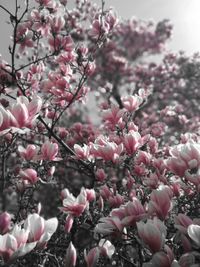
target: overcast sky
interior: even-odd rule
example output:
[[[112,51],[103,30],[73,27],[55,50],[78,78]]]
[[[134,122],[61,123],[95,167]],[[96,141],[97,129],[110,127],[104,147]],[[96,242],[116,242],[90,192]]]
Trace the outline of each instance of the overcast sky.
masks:
[[[105,0],[107,7],[112,6],[116,9],[118,15],[124,18],[130,18],[131,16],[135,16],[142,19],[153,19],[157,21],[167,18],[171,20],[174,26],[173,37],[171,41],[168,46],[172,50],[176,51],[180,50],[184,50],[188,53],[191,54],[195,52],[200,51],[200,15],[199,17],[200,9],[200,0],[133,0]],[[0,9],[0,53],[5,59],[9,56],[7,47],[10,40],[9,25],[6,25],[5,22],[7,18],[7,14]],[[4,5],[12,10],[14,7],[15,0],[0,0],[0,4]],[[100,0],[95,1],[100,3]]]

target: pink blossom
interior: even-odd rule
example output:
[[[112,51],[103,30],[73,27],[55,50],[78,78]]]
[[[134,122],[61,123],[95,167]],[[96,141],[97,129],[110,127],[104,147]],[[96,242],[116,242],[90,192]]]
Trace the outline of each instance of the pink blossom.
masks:
[[[100,253],[99,248],[97,247],[93,248],[87,253],[89,254],[86,254],[86,250],[84,250],[84,256],[87,266],[88,267],[95,267],[98,259],[99,259]]]
[[[39,176],[38,178],[37,173],[34,169],[28,168],[29,169],[20,170],[19,174],[21,178],[25,181],[27,181],[32,184],[34,184],[39,180]]]
[[[101,20],[100,16],[96,19],[95,19],[93,23],[91,28],[90,35],[93,39],[96,39],[101,38],[99,37],[103,35],[101,34],[107,34],[109,32],[110,28],[109,23],[108,25],[108,21],[107,23],[104,18],[102,19]]]
[[[166,227],[165,226],[160,220],[155,217],[153,220],[148,219],[146,223],[142,222],[143,221],[137,222],[137,225],[138,233],[143,242],[146,244],[153,253],[160,251],[163,247],[165,242],[166,231]]]
[[[95,144],[91,144],[91,154],[95,157],[104,159],[106,161],[112,161],[115,163],[118,159],[123,151],[123,144],[118,145],[114,142],[109,142],[105,137],[101,136],[100,136],[95,140]]]
[[[128,202],[124,205],[117,209],[113,209],[111,212],[111,216],[115,216],[119,218],[120,218],[121,222],[124,226],[135,226],[137,221],[139,221],[147,216],[144,208],[138,199],[134,197],[133,200]]]
[[[96,194],[94,189],[85,189],[86,193],[87,201],[89,201],[90,202],[95,200],[96,198]]]
[[[53,35],[57,34],[61,31],[65,24],[65,21],[63,17],[61,16],[59,17],[55,17],[51,18],[50,16],[50,23],[49,21],[51,28],[51,30]]]
[[[0,105],[0,131],[14,127],[20,128],[25,127],[31,127],[35,120],[40,110],[42,105],[42,101],[40,97],[38,96],[34,96],[30,102],[29,101],[26,97],[22,96],[21,96],[17,98],[17,102],[12,105],[10,109],[11,110],[6,110]]]
[[[200,145],[197,143],[193,142],[189,142],[185,144],[180,144],[174,147],[170,150],[170,154],[172,157],[167,160],[166,161],[166,165],[168,168],[170,170],[178,176],[187,178],[188,180],[196,185],[198,185],[200,181]]]
[[[139,133],[140,132],[130,131],[129,133],[124,135],[123,139],[123,143],[127,152],[129,155],[133,155],[141,145],[141,137]]]
[[[28,253],[35,248],[37,242],[33,242],[27,243],[28,240],[29,230],[23,229],[19,225],[15,225],[11,233],[7,233],[4,235],[0,235],[0,256],[3,258],[4,262],[9,262],[9,261],[19,257],[23,256]]]
[[[95,172],[95,175],[98,181],[103,182],[106,178],[106,174],[104,170],[100,168],[96,170],[98,171]]]
[[[36,242],[37,244],[37,248],[44,248],[49,240],[56,230],[58,225],[58,221],[57,218],[52,218],[48,220],[46,220],[36,213],[32,214],[30,214],[27,218],[24,223],[24,228],[29,231],[28,236],[28,242]]]
[[[5,212],[4,212],[0,214],[0,234],[4,234],[8,232],[10,228],[11,224],[11,217],[9,213]]]
[[[25,23],[23,24],[19,24],[17,28],[16,36],[16,40],[15,40],[18,45],[19,43],[19,50],[21,54],[25,49],[27,47],[32,47],[34,46],[33,37],[33,33],[30,31],[29,30],[26,24]]]
[[[58,144],[56,143],[51,142],[47,140],[42,146],[41,148],[42,158],[44,160],[53,161],[57,159],[56,157],[58,153]]]
[[[65,229],[66,233],[70,233],[72,226],[73,226],[74,218],[73,216],[69,214],[70,215],[67,215],[65,223]]]
[[[163,190],[153,190],[153,192],[151,194],[151,201],[150,201],[148,206],[148,210],[150,214],[154,214],[155,213],[161,220],[165,220],[168,215],[169,212],[171,208],[171,200],[169,194],[169,192],[165,189],[161,189]]]
[[[121,118],[124,113],[124,110],[119,109],[119,107],[115,105],[112,105],[110,109],[104,110],[102,113],[103,120],[109,125],[111,126],[111,128],[115,127],[117,125]]]
[[[111,258],[115,251],[115,248],[109,240],[101,239],[99,243],[99,245],[100,253],[104,256],[109,257],[107,258]]]
[[[174,220],[175,222],[175,228],[177,228],[181,233],[186,234],[187,232],[187,228],[188,230],[189,224],[190,226],[193,222],[187,215],[179,213],[177,216],[176,215]]]
[[[64,266],[67,267],[74,267],[76,266],[77,254],[76,250],[72,242],[70,242],[69,246],[68,246],[65,259],[65,263]]]
[[[103,217],[105,218],[101,218],[95,228],[95,232],[100,234],[107,235],[117,233],[121,233],[123,230],[124,226],[122,224],[121,220],[117,217]]]
[[[61,207],[61,209],[62,211],[72,215],[78,217],[84,212],[88,205],[87,194],[85,188],[82,188],[80,193],[76,199],[74,196],[67,190],[69,189],[65,189],[64,197],[63,202],[63,207]]]
[[[40,33],[42,34],[40,35],[47,36],[49,33],[50,35],[50,26],[49,28],[50,15],[46,8],[45,10],[41,11],[35,9],[33,10],[32,10],[30,14],[30,18],[29,19],[34,22],[33,23],[32,28]]]
[[[132,112],[136,111],[139,107],[142,101],[142,98],[136,95],[134,96],[130,95],[128,96],[123,96],[121,99],[122,103],[124,107],[127,111]]]
[[[38,150],[36,146],[34,145],[27,145],[27,146],[25,149],[23,146],[19,146],[18,149],[19,152],[21,157],[23,157],[25,160],[30,161],[34,159],[37,154]]]
[[[85,143],[83,147],[79,146],[81,145],[75,144],[74,146],[74,150],[76,154],[76,157],[80,159],[89,159],[90,157],[90,147],[87,145]]]

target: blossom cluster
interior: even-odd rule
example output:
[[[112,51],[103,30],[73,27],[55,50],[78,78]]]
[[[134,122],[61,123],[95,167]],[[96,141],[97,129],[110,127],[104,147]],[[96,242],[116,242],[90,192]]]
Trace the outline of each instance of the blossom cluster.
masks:
[[[66,267],[85,266],[89,267],[112,266],[173,267],[197,267],[200,261],[200,207],[199,203],[200,187],[200,123],[199,108],[200,62],[198,53],[190,58],[181,52],[177,54],[166,52],[159,62],[151,62],[148,56],[157,53],[162,53],[171,35],[172,27],[169,21],[165,20],[157,23],[132,18],[128,20],[120,19],[113,8],[108,8],[103,0],[100,8],[91,0],[76,0],[72,5],[66,0],[27,0],[21,5],[16,4],[14,13],[1,5],[0,9],[8,15],[12,29],[11,44],[9,48],[11,57],[6,61],[0,57],[0,163],[1,167],[0,188],[0,264],[13,267],[22,266],[62,266]]]

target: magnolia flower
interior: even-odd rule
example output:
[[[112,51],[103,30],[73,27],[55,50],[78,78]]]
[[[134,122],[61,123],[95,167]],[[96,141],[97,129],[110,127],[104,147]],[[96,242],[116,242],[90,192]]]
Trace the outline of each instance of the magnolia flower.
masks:
[[[79,159],[84,159],[89,160],[90,154],[90,147],[85,144],[84,145],[82,148],[80,145],[76,144],[74,146],[74,150],[76,154],[76,157]]]
[[[186,178],[191,182],[197,185],[200,183],[200,144],[191,141],[185,144],[180,144],[174,147],[170,150],[170,154],[172,157],[167,160],[166,161],[166,165],[168,168],[170,170],[175,174],[181,177],[185,177]]]
[[[69,247],[68,246],[66,255],[65,259],[65,263],[64,266],[67,267],[72,267],[76,266],[77,253],[75,248],[72,242],[70,242]]]
[[[37,177],[37,172],[33,169],[29,168],[29,169],[20,170],[19,174],[21,178],[25,181],[27,181],[31,184],[35,184],[39,179],[38,175]]]
[[[105,137],[101,136],[99,136],[96,140],[94,144],[91,145],[91,148],[90,153],[95,157],[104,159],[106,161],[112,161],[115,163],[118,159],[123,151],[123,144],[119,144],[118,146],[115,142],[109,142]]]
[[[139,107],[139,106],[142,102],[142,98],[136,95],[134,96],[131,95],[127,96],[121,97],[121,100],[124,107],[127,111],[131,112],[136,111]]]
[[[124,227],[122,224],[121,220],[117,217],[103,217],[105,218],[101,218],[95,228],[95,232],[100,234],[107,235],[119,232],[122,232]]]
[[[89,254],[86,254],[86,250],[84,250],[84,256],[87,266],[88,267],[95,267],[98,259],[99,259],[100,253],[99,248],[97,247],[93,248],[87,253]]]
[[[123,143],[127,152],[129,155],[133,155],[141,145],[141,141],[142,139],[139,133],[140,132],[133,131],[129,131],[129,133],[124,135],[123,139]]]
[[[191,219],[187,216],[184,214],[178,214],[177,217],[176,215],[174,219],[175,223],[175,228],[177,228],[181,233],[186,234],[187,232],[188,227],[193,223],[192,219]]]
[[[163,247],[165,242],[166,231],[166,227],[165,226],[160,220],[155,217],[153,220],[148,219],[145,225],[144,221],[143,223],[142,221],[138,222],[137,223],[138,234],[143,241],[149,248],[152,252],[153,253],[160,251]]]
[[[11,224],[11,217],[9,213],[5,212],[4,212],[0,214],[0,234],[4,234],[8,232]]]
[[[124,113],[125,112],[118,107],[119,106],[113,105],[112,105],[110,109],[104,110],[102,113],[103,120],[107,122],[107,123],[111,125],[116,126],[116,125],[122,117],[122,116]]]
[[[74,218],[73,216],[69,214],[70,215],[67,215],[65,223],[65,229],[66,233],[70,233],[72,226],[73,226]]]
[[[148,206],[148,210],[150,214],[156,213],[157,216],[162,220],[163,220],[167,217],[169,212],[171,208],[171,201],[168,190],[164,188],[165,189],[159,190],[153,190],[151,194],[151,201],[150,201]]]
[[[35,145],[27,145],[27,146],[25,149],[24,147],[20,145],[19,147],[18,145],[18,151],[21,157],[22,157],[26,160],[29,161],[34,159],[37,154],[38,150]]]
[[[115,251],[115,248],[109,240],[101,239],[99,243],[99,247],[101,254],[101,255],[106,256],[109,258],[111,258]]]
[[[28,242],[37,242],[37,248],[44,248],[49,240],[56,230],[58,225],[58,221],[57,218],[53,218],[48,220],[46,220],[36,213],[32,214],[30,214],[24,223],[24,228],[27,230],[29,230],[28,238]]]
[[[19,98],[18,96],[16,103],[15,103],[11,106],[10,110],[6,110],[1,104],[0,107],[0,131],[7,130],[14,128],[21,128],[26,127],[30,128],[34,122],[41,108],[42,104],[42,99],[38,96],[34,96],[30,102],[29,101],[25,96],[20,96]]]
[[[41,150],[42,155],[41,156],[43,160],[53,161],[59,159],[57,158],[56,157],[58,153],[58,145],[57,143],[53,143],[49,141],[47,141],[42,145]]]
[[[80,193],[76,199],[71,193],[70,193],[68,189],[64,189],[61,193],[61,194],[63,198],[63,207],[61,207],[61,209],[62,211],[77,217],[81,215],[87,207],[88,205],[88,198],[89,196],[85,188],[82,188]]]
[[[23,256],[28,253],[33,249],[35,248],[37,242],[31,242],[27,243],[28,239],[29,231],[28,229],[22,229],[21,226],[16,225],[11,233],[7,233],[4,235],[0,235],[0,255],[3,259],[5,263],[16,258]]]

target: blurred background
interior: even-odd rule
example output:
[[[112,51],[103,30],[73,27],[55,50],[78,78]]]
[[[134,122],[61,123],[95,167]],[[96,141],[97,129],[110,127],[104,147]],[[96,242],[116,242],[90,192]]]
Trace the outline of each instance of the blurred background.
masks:
[[[183,50],[190,54],[191,54],[200,50],[200,0],[167,0],[169,1],[161,0],[105,0],[106,7],[114,7],[120,17],[125,18],[129,18],[133,16],[143,19],[147,20],[151,19],[155,21],[158,21],[166,18],[170,20],[174,26],[173,34],[171,42],[169,42],[168,48],[174,51]],[[9,19],[6,13],[0,9],[0,53],[7,61],[9,56],[8,49],[8,44],[11,42],[10,37],[10,26],[4,22]],[[0,0],[0,5],[6,6],[9,10],[13,10],[15,6],[15,0]],[[102,0],[95,0],[100,6]],[[69,0],[69,6],[73,3],[74,0]],[[35,0],[30,0],[31,4]],[[20,2],[23,3],[23,0]]]

